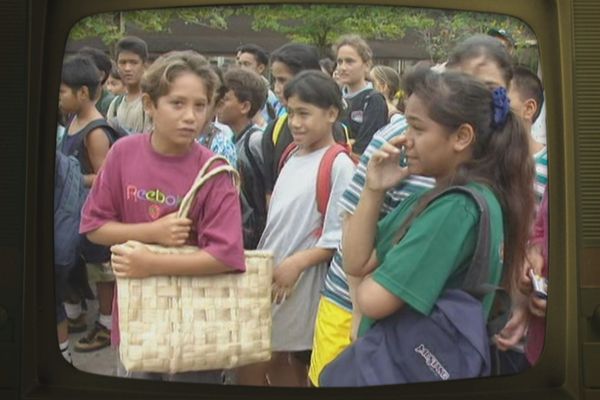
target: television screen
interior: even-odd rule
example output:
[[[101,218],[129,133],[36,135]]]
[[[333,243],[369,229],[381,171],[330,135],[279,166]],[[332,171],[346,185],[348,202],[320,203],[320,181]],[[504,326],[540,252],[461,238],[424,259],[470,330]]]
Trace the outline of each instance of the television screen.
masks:
[[[92,2],[78,6],[66,0],[31,7],[27,55],[27,132],[11,145],[24,155],[6,169],[27,171],[22,180],[12,174],[8,180],[25,196],[22,214],[6,215],[6,222],[21,216],[26,222],[20,229],[25,238],[25,246],[15,245],[6,255],[18,282],[22,261],[23,315],[14,314],[9,305],[4,330],[8,341],[17,340],[22,353],[20,372],[7,367],[7,377],[18,375],[19,385],[6,385],[14,393],[29,398],[123,395],[130,392],[134,397],[287,395],[294,397],[335,395],[333,389],[279,389],[280,386],[349,386],[336,384],[336,368],[323,369],[333,385],[313,376],[315,331],[324,327],[322,306],[329,290],[329,303],[351,313],[344,305],[361,304],[359,338],[346,345],[345,358],[328,355],[345,376],[344,362],[355,362],[353,371],[359,370],[353,349],[368,350],[363,344],[370,333],[386,325],[382,321],[400,309],[425,314],[418,301],[396,294],[391,311],[382,311],[380,302],[370,310],[369,294],[388,300],[395,287],[383,284],[383,272],[362,278],[351,298],[352,276],[343,282],[346,292],[339,296],[329,261],[353,265],[354,258],[344,255],[335,241],[319,246],[316,239],[308,247],[326,251],[304,254],[286,263],[306,270],[292,277],[276,272],[284,259],[307,246],[296,242],[297,249],[276,248],[281,244],[279,229],[294,233],[320,226],[317,199],[309,195],[316,219],[297,209],[298,221],[293,220],[294,207],[279,216],[271,212],[285,206],[287,194],[281,195],[285,179],[266,176],[273,181],[263,188],[270,203],[262,235],[252,247],[275,252],[274,285],[267,289],[273,294],[271,367],[217,368],[228,372],[204,373],[187,381],[200,383],[219,383],[217,386],[185,385],[153,379],[123,379],[128,374],[114,346],[115,324],[124,322],[110,316],[123,293],[115,295],[106,248],[119,242],[108,236],[88,235],[99,229],[91,220],[107,205],[88,202],[83,207],[81,228],[91,241],[105,245],[103,255],[96,257],[100,262],[78,262],[63,282],[51,260],[70,243],[56,240],[68,231],[53,231],[56,216],[50,211],[51,196],[55,196],[58,152],[72,153],[80,166],[82,198],[105,196],[119,148],[134,142],[130,137],[147,137],[150,144],[164,121],[177,113],[173,111],[160,115],[158,107],[177,83],[177,74],[165,91],[152,94],[152,71],[159,80],[165,65],[191,50],[202,55],[200,62],[210,78],[200,78],[200,92],[207,94],[192,140],[236,163],[235,140],[246,127],[227,122],[227,100],[235,93],[232,77],[253,66],[244,65],[244,45],[255,44],[271,55],[250,77],[262,76],[261,82],[271,91],[272,109],[257,110],[250,122],[266,132],[276,129],[277,120],[286,114],[292,142],[299,144],[298,154],[275,165],[271,174],[292,177],[289,167],[300,160],[307,147],[293,102],[312,102],[300,93],[312,74],[301,74],[279,51],[290,43],[309,44],[332,91],[339,91],[346,103],[337,108],[329,129],[341,121],[347,144],[359,165],[357,171],[386,157],[368,146],[379,138],[398,144],[398,151],[408,151],[407,166],[395,166],[405,174],[409,171],[443,182],[448,177],[426,166],[427,158],[417,158],[414,137],[422,99],[433,93],[429,110],[442,108],[443,92],[422,89],[425,80],[449,83],[453,78],[493,90],[493,124],[505,123],[506,115],[519,116],[520,130],[530,134],[525,142],[531,157],[519,178],[538,175],[529,189],[536,211],[546,205],[546,235],[550,232],[547,250],[528,255],[533,277],[526,267],[524,276],[514,278],[529,285],[524,312],[533,314],[546,306],[540,301],[545,291],[549,301],[545,320],[502,354],[503,374],[450,382],[423,383],[356,389],[374,396],[443,397],[449,394],[475,398],[484,393],[499,398],[551,392],[555,396],[593,398],[599,380],[593,365],[597,365],[597,283],[593,259],[595,248],[595,187],[592,172],[596,168],[589,104],[594,102],[587,33],[582,27],[599,11],[595,4],[577,1],[492,2],[391,1],[390,3],[233,5],[230,2],[207,3],[195,1],[179,4],[181,8],[166,8],[166,2]],[[476,59],[464,48],[474,34],[494,39],[510,57],[514,78],[507,77],[499,67],[491,71],[485,62],[466,64],[464,57]],[[323,233],[338,230],[338,241],[359,259],[362,242],[352,239],[365,237],[363,224],[352,230],[356,215],[363,218],[365,207],[348,209],[343,223],[337,208],[326,220]],[[89,151],[92,134],[83,141],[87,155],[74,154],[72,137],[98,115],[106,119],[106,141]],[[124,195],[132,201],[170,205],[173,212],[184,193],[161,192],[160,185],[140,189],[129,186]],[[413,351],[435,377],[424,381],[445,380],[447,366],[439,354],[424,347]],[[369,132],[359,130],[375,101],[380,102],[384,121]],[[504,248],[525,252],[524,243],[516,244],[495,227],[506,242],[492,257],[516,266]],[[133,274],[122,258],[131,250],[113,249],[113,266],[117,274]],[[227,272],[235,264],[232,252],[205,252]],[[339,172],[339,196],[358,178],[348,156],[349,172]],[[527,339],[534,331],[545,335],[532,367]],[[371,219],[371,236],[366,237],[375,244],[391,217]],[[103,73],[94,56],[97,52],[107,56],[112,67],[104,73],[107,82],[100,89],[93,90]],[[352,110],[356,93],[380,93],[369,99],[371,106]],[[233,152],[215,145],[213,133],[228,131]],[[241,219],[247,205],[232,203],[234,210],[216,218]],[[404,123],[403,133],[393,140],[385,137],[387,125]],[[170,209],[151,205],[145,209],[152,220],[158,220]],[[215,91],[208,82],[219,72],[225,89]],[[284,306],[300,293],[309,297],[287,311]],[[191,229],[199,241],[210,238],[198,225]],[[124,155],[123,166],[133,162],[132,169],[149,169]],[[246,239],[246,231],[230,233],[225,240]],[[494,308],[490,312],[510,317],[517,322],[515,306],[511,314]],[[383,70],[401,81],[394,91]],[[248,387],[243,384],[259,385],[253,379],[259,374],[267,388]],[[385,213],[402,213],[399,200]],[[460,240],[459,227],[444,241]],[[378,371],[382,357],[365,371]],[[97,75],[82,83],[86,69]],[[291,193],[299,181],[288,178],[291,186],[285,190]],[[144,43],[145,54],[137,54],[136,43]],[[505,339],[515,333],[506,328],[499,334]],[[198,96],[188,85],[180,87],[191,96]],[[354,390],[339,389],[339,394],[354,395]],[[524,212],[524,220],[534,223],[531,213]],[[434,181],[420,181],[426,191]],[[139,112],[141,121],[125,118]],[[368,173],[362,185],[374,184]],[[547,165],[538,159],[547,150]],[[430,158],[431,167],[445,158]],[[436,252],[427,253],[433,259],[444,258]],[[68,204],[54,200],[54,209]],[[322,257],[305,266],[308,257]],[[358,188],[360,206],[366,203]],[[117,92],[120,77],[124,92]],[[314,264],[323,264],[323,268],[308,269]],[[543,91],[531,89],[541,82]],[[520,214],[510,208],[510,218]],[[196,174],[186,177],[188,186]],[[544,191],[549,176],[553,183]],[[469,258],[456,263],[467,266]],[[506,111],[508,98],[513,112]],[[437,73],[422,72],[425,67]],[[411,239],[411,228],[404,238]],[[428,149],[434,155],[438,147]]]

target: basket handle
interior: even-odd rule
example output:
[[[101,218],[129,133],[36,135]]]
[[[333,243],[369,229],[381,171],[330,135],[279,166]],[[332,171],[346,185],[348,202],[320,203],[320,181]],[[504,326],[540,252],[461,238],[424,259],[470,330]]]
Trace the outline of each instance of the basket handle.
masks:
[[[197,193],[204,184],[213,177],[222,173],[230,173],[235,187],[238,192],[240,184],[238,171],[228,163],[226,159],[220,156],[214,156],[206,162],[200,171],[191,187],[182,200],[179,208],[177,212],[177,218],[183,218],[187,217],[194,201]],[[207,172],[208,168],[217,160],[220,160],[226,162],[226,164],[213,169]]]
[[[220,155],[214,155],[208,160],[207,160],[199,171],[195,179],[195,182],[200,180],[206,173],[207,170],[217,161],[221,161],[227,165],[231,165],[229,161],[224,157]]]

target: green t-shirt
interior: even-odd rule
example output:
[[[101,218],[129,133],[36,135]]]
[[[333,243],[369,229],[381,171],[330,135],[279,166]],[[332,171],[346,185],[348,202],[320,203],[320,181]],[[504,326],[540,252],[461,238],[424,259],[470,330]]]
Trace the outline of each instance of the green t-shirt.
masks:
[[[425,315],[429,315],[442,292],[447,289],[460,288],[474,251],[477,237],[479,214],[475,201],[466,194],[456,193],[447,194],[431,203],[412,223],[402,240],[394,245],[400,227],[425,192],[408,198],[378,223],[376,242],[377,257],[380,262],[372,277],[376,282],[396,296],[409,306]],[[498,285],[501,277],[504,234],[502,209],[494,194],[486,186],[476,184],[467,185],[483,194],[489,207],[491,232],[490,241],[490,283]],[[363,316],[358,335],[362,335],[374,324],[373,320]],[[484,298],[484,311],[489,315],[493,300],[493,293]]]

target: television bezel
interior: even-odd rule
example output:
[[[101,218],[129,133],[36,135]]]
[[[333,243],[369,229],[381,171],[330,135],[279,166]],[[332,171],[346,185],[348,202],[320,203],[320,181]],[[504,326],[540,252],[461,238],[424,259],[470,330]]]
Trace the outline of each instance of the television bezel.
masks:
[[[499,13],[519,18],[530,26],[538,40],[547,101],[547,137],[549,161],[549,175],[553,181],[550,190],[550,274],[546,345],[539,363],[522,374],[463,381],[343,390],[324,389],[314,390],[204,386],[132,380],[96,375],[79,371],[62,360],[56,344],[56,337],[52,280],[52,210],[48,196],[52,193],[57,99],[62,59],[70,29],[80,18],[102,12],[184,6],[252,4],[248,2],[229,0],[110,0],[81,2],[77,0],[31,1],[28,52],[28,94],[26,223],[23,280],[24,299],[21,346],[20,391],[24,398],[102,397],[159,398],[164,396],[183,397],[269,397],[285,395],[289,398],[324,396],[425,398],[449,395],[466,398],[546,395],[552,398],[565,398],[579,395],[581,389],[577,299],[578,289],[576,261],[578,231],[576,221],[575,145],[572,97],[573,57],[572,53],[573,29],[571,0],[506,0],[499,2],[492,0],[434,0],[342,1],[322,0],[314,3],[345,4],[394,5]],[[272,4],[295,3],[291,1],[264,0],[256,4]]]

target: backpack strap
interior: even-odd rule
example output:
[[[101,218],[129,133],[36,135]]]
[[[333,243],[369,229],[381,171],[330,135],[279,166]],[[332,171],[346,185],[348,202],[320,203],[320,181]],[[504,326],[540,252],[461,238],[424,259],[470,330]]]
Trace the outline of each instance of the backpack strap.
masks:
[[[320,161],[317,174],[316,187],[316,195],[317,209],[322,217],[322,225],[314,232],[317,237],[321,237],[324,221],[324,219],[331,193],[332,185],[332,181],[331,177],[333,168],[334,161],[341,152],[351,156],[346,146],[336,143],[328,148]],[[278,170],[280,172],[285,164],[294,153],[298,150],[298,146],[293,141],[285,149],[280,159]]]
[[[318,211],[324,216],[326,212],[332,188],[332,180],[331,178],[334,162],[338,155],[342,153],[349,155],[347,148],[345,146],[338,144],[333,144],[326,152],[322,158],[318,170],[316,194]]]
[[[490,247],[490,232],[489,209],[487,202],[483,196],[477,191],[465,186],[455,186],[447,188],[431,201],[449,193],[461,193],[465,194],[473,199],[477,205],[480,217],[478,227],[477,240],[472,258],[463,283],[463,289],[477,298],[482,299],[488,292],[486,287],[489,277]]]
[[[123,100],[125,95],[123,94],[116,96],[114,100],[113,99],[114,105],[113,112],[111,116],[111,118],[116,118],[117,116],[117,111]]]
[[[377,96],[378,95],[382,97],[385,102],[385,97],[380,93],[375,90],[376,89],[371,88],[371,89],[367,95],[365,97],[363,101],[363,109],[362,107],[363,112],[365,112],[369,102],[373,96]]]
[[[280,158],[277,170],[279,174],[283,168],[283,167],[292,155],[294,153],[298,150],[298,146],[293,142],[292,142],[285,148]]]
[[[112,122],[113,119],[117,120],[117,115],[118,109],[122,103],[126,95],[127,94],[122,94],[116,96],[110,104],[114,103],[113,111],[109,118]],[[147,118],[149,118],[146,113],[142,102],[142,128],[141,133],[148,133],[143,130],[146,126]],[[128,132],[117,132],[119,137],[127,136]]]
[[[472,198],[475,202],[479,211],[480,217],[478,226],[477,239],[472,257],[463,282],[462,289],[474,297],[481,301],[485,295],[495,292],[495,303],[501,311],[498,317],[488,322],[488,334],[492,336],[500,331],[505,325],[507,321],[510,308],[510,298],[507,292],[503,288],[488,283],[489,277],[490,251],[490,227],[489,208],[487,202],[481,193],[471,188],[464,186],[451,186],[437,194],[428,201],[424,210],[432,203],[436,200],[450,193],[462,193]],[[397,244],[409,229],[410,223],[404,227]],[[415,216],[411,222],[417,217]]]
[[[260,225],[257,229],[261,234],[264,229],[264,224],[266,221],[267,208],[266,199],[266,184],[265,173],[259,164],[250,147],[251,136],[261,129],[255,127],[247,132],[242,139],[243,151],[250,165],[249,166],[252,176],[252,181],[251,186],[243,179],[249,176],[245,173],[243,163],[238,163],[240,176],[240,182],[241,196],[254,211],[255,215],[259,215]],[[255,239],[251,239],[253,242]]]
[[[263,172],[259,165],[250,148],[250,140],[252,135],[256,132],[260,131],[260,128],[253,126],[248,131],[244,133],[243,139],[243,145],[245,154],[251,165],[251,167],[259,177],[258,184],[263,186],[264,182]],[[264,192],[264,188],[259,188],[263,189]]]
[[[109,141],[109,145],[112,145],[117,139],[121,137],[109,123],[106,119],[98,119],[91,122],[84,128],[85,132],[84,137],[85,137],[94,130],[98,128],[102,128],[107,134]]]
[[[85,150],[84,141],[90,133],[96,129],[101,128],[103,129],[109,141],[109,148],[120,136],[114,129],[103,117],[92,121],[85,126],[77,135],[71,147],[75,153],[71,154],[77,158],[81,166],[84,173],[90,173],[91,168],[87,159]],[[63,150],[66,146],[66,140],[63,139],[61,148],[62,146]],[[68,130],[69,126],[67,126],[65,135],[68,135]]]
[[[316,186],[316,195],[317,209],[321,216],[321,226],[315,231],[315,235],[319,237],[322,235],[325,217],[331,194],[332,188],[332,175],[333,165],[338,155],[342,153],[350,155],[349,151],[345,146],[338,144],[333,144],[326,152],[322,158],[319,165]]]
[[[279,118],[278,118],[275,124],[272,136],[273,144],[276,145],[279,139],[279,137],[286,123],[287,123],[288,116],[287,114],[283,116]]]
[[[274,120],[277,116],[277,113],[273,105],[267,99],[266,104],[266,106],[267,114],[270,119],[270,120]]]
[[[368,91],[363,100],[363,106],[362,108],[363,112],[366,110],[368,103],[371,98],[376,92],[374,88],[371,88],[365,91]]]
[[[451,186],[438,193],[427,201],[421,212],[425,211],[432,203],[450,193],[461,193],[466,195],[475,201],[480,215],[476,242],[474,252],[463,283],[463,289],[476,297],[480,299],[489,291],[482,290],[481,286],[487,283],[489,276],[489,268],[488,268],[490,256],[490,233],[489,208],[485,199],[482,195],[475,190],[465,186]],[[418,215],[414,215],[409,223],[403,226],[403,228],[395,243],[400,242]],[[479,268],[482,264],[485,268]]]
[[[488,336],[491,337],[500,332],[504,327],[508,321],[511,307],[511,300],[509,295],[504,288],[495,285],[489,284],[490,246],[490,228],[489,209],[486,199],[478,192],[470,188],[463,186],[457,186],[446,189],[445,193],[452,192],[461,192],[470,195],[476,203],[479,209],[480,217],[477,241],[474,252],[463,283],[463,290],[480,300],[483,300],[484,296],[493,292],[495,296],[494,298],[495,308],[500,311],[494,318],[488,321],[487,326]]]

